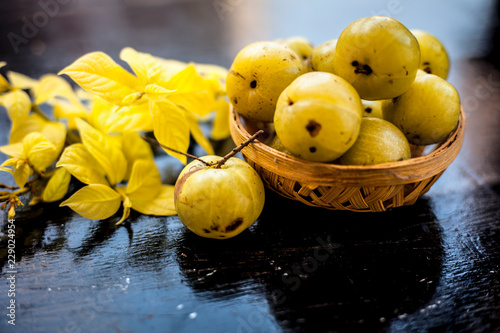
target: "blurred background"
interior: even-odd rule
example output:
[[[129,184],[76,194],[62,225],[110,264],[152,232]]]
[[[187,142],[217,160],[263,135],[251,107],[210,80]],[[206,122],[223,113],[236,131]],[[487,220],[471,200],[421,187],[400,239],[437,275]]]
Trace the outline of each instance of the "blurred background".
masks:
[[[443,0],[439,1],[421,0],[369,0],[334,1],[318,0],[309,1],[291,0],[59,0],[19,0],[0,2],[0,59],[8,62],[10,70],[22,70],[28,75],[36,77],[47,72],[56,72],[86,52],[102,50],[117,60],[120,49],[127,46],[162,57],[190,61],[213,63],[229,67],[237,51],[249,43],[259,40],[269,40],[298,35],[306,37],[315,45],[337,37],[349,23],[359,18],[376,14],[391,16],[399,20],[409,28],[418,28],[435,34],[444,44],[453,60],[485,56],[495,13],[495,2],[491,0]]]

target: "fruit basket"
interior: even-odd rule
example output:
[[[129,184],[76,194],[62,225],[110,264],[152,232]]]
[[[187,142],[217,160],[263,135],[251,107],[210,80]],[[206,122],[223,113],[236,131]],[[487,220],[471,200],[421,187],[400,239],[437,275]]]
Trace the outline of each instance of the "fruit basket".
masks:
[[[414,157],[408,160],[368,166],[349,166],[326,163],[313,162],[291,156],[276,150],[259,141],[255,141],[242,150],[243,157],[258,173],[267,187],[285,197],[312,206],[335,210],[344,210],[360,212],[377,212],[384,211],[397,207],[414,204],[421,195],[426,193],[456,157],[462,145],[465,126],[465,114],[462,108],[457,128],[450,135],[447,140],[434,146],[432,150],[424,155]],[[249,133],[244,126],[244,121],[234,108],[231,108],[230,121],[230,128],[233,141],[238,145],[248,139],[254,133]]]

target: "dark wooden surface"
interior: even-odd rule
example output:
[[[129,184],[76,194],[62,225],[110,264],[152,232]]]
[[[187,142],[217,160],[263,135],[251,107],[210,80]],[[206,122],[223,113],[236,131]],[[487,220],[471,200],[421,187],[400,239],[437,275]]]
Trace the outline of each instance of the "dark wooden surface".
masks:
[[[0,266],[0,332],[377,332],[500,332],[500,154],[500,80],[495,29],[497,23],[490,1],[356,1],[340,3],[331,1],[251,1],[244,0],[170,1],[89,1],[35,1],[3,1],[0,5],[0,60],[9,63],[6,68],[36,77],[48,72],[55,73],[84,53],[101,49],[117,59],[120,48],[128,46],[166,58],[212,63],[228,67],[238,49],[253,41],[299,35],[307,37],[316,45],[336,37],[350,21],[373,14],[390,14],[410,27],[428,30],[441,38],[453,59],[449,81],[459,90],[467,115],[466,135],[460,154],[435,185],[415,205],[379,214],[357,214],[310,208],[267,192],[266,207],[257,223],[237,238],[224,241],[205,240],[187,231],[177,217],[157,218],[133,213],[126,223],[116,228],[114,219],[92,222],[54,204],[25,209],[16,217],[16,303],[16,327],[7,324],[8,289],[6,261],[6,215],[0,212]],[[8,37],[10,32],[23,36],[23,26],[35,17],[43,18],[41,4],[51,3],[54,13],[16,50]],[[9,124],[5,112],[0,112],[0,144],[7,143]],[[179,166],[168,161],[160,163],[166,176]],[[8,173],[0,173],[0,182],[12,182]]]

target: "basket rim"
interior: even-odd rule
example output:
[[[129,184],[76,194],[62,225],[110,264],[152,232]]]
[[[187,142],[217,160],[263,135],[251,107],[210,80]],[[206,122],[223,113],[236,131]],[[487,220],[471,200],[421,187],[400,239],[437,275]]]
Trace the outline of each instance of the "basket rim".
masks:
[[[455,129],[444,142],[438,144],[433,151],[425,155],[401,161],[362,166],[343,165],[310,161],[288,155],[273,148],[260,141],[256,140],[242,150],[241,152],[245,159],[250,160],[255,164],[279,176],[304,183],[327,186],[340,184],[354,186],[376,186],[399,185],[417,182],[430,178],[444,171],[453,161],[460,150],[463,140],[465,128],[465,112],[462,105],[459,120]],[[242,143],[252,135],[245,129],[240,116],[230,103],[230,128],[231,136],[236,145]]]

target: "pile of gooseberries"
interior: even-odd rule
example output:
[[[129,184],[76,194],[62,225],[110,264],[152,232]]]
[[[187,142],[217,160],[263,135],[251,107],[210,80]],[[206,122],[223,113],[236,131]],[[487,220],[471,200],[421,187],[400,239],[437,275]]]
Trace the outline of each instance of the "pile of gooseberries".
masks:
[[[271,147],[299,158],[319,162],[353,165],[370,165],[405,160],[411,158],[412,147],[432,145],[444,141],[457,126],[460,114],[460,98],[455,88],[446,80],[449,69],[449,57],[441,42],[435,36],[421,30],[410,30],[397,20],[383,16],[371,16],[356,20],[347,26],[338,37],[315,47],[304,37],[294,37],[272,41],[255,42],[243,48],[236,56],[227,76],[226,87],[229,100],[234,108],[243,118],[247,128],[266,128],[270,133],[268,143]]]

